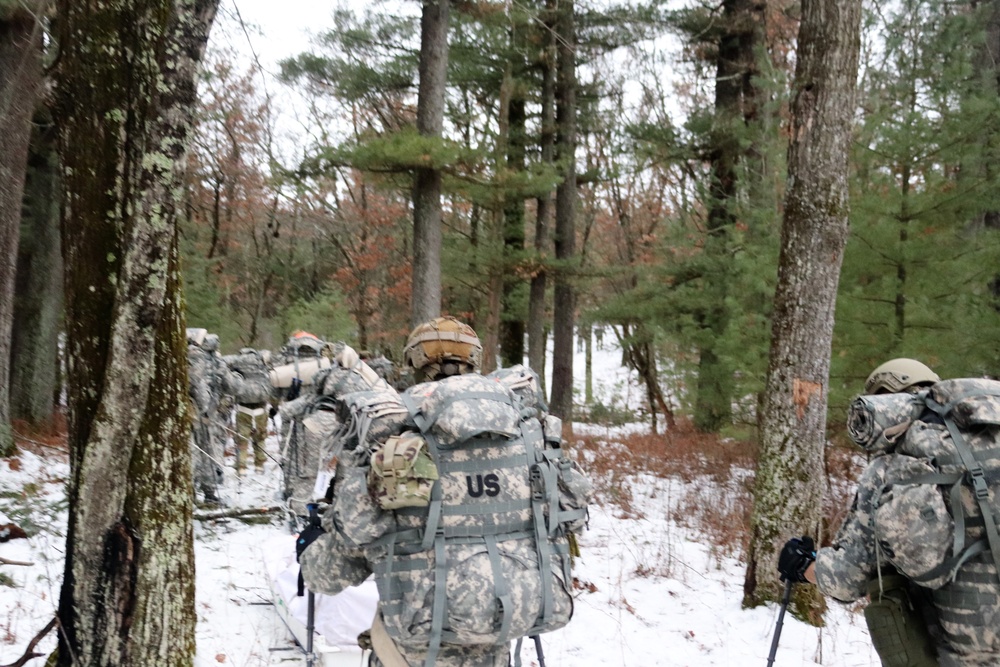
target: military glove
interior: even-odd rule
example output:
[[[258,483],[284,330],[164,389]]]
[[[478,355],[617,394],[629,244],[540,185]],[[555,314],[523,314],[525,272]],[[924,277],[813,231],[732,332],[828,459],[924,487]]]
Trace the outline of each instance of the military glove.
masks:
[[[809,565],[815,561],[816,557],[814,540],[807,535],[800,538],[792,538],[785,544],[778,558],[778,570],[781,575],[780,579],[782,582],[789,580],[795,583],[806,583],[805,572]]]
[[[296,556],[297,562],[300,561],[301,555],[308,546],[326,532],[324,528],[320,525],[309,525],[301,531],[296,542]]]
[[[301,556],[308,546],[326,532],[324,528],[316,522],[309,525],[301,531],[296,541],[296,561],[300,562]],[[300,569],[297,580],[297,595],[301,597],[305,592],[305,584],[301,568]]]

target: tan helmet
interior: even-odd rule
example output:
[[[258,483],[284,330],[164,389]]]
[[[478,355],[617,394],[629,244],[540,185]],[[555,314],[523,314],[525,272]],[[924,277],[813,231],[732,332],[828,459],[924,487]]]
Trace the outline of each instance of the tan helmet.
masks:
[[[869,395],[887,393],[900,393],[915,387],[932,384],[940,380],[939,376],[923,363],[914,359],[904,358],[898,358],[886,362],[877,367],[868,377],[865,382],[865,393]]]
[[[474,372],[479,369],[482,357],[482,345],[475,331],[468,325],[452,317],[439,317],[419,325],[410,333],[404,348],[404,358],[407,364],[412,367],[419,376],[435,379],[446,376]]]

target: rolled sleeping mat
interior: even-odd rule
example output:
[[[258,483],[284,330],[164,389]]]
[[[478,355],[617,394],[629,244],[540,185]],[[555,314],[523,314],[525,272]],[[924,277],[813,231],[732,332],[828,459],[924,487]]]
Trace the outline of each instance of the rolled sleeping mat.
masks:
[[[330,367],[332,363],[330,359],[325,357],[316,357],[302,360],[273,368],[268,372],[272,386],[276,388],[289,388],[296,377],[305,385],[311,384],[313,378],[319,371]]]
[[[848,409],[847,429],[852,440],[868,451],[874,453],[883,453],[893,450],[897,441],[913,421],[919,417],[925,407],[924,394],[894,393],[892,394],[866,395],[859,396],[852,401]]]

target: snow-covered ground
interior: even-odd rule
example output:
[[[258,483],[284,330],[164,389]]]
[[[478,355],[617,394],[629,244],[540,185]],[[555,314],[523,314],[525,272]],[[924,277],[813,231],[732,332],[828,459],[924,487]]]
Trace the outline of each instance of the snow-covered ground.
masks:
[[[631,488],[633,510],[626,516],[613,505],[593,506],[589,529],[580,540],[582,555],[576,562],[577,587],[574,619],[565,629],[543,636],[545,664],[549,667],[620,665],[624,667],[766,664],[778,613],[777,605],[748,610],[741,608],[744,564],[716,550],[697,529],[681,526],[670,518],[685,481],[659,478],[637,471],[623,479]],[[305,664],[273,608],[264,561],[283,548],[293,549],[288,524],[277,516],[270,524],[248,524],[235,519],[195,523],[198,632],[196,664],[247,666]],[[62,572],[67,464],[55,455],[42,457],[26,452],[13,460],[0,460],[0,526],[9,522],[23,526],[32,536],[0,543],[0,559],[33,563],[29,566],[0,563],[0,665],[17,661],[34,635],[54,616]],[[870,645],[862,614],[831,601],[824,628],[810,627],[786,615],[775,664],[853,667],[880,664]],[[236,479],[229,461],[225,495],[231,505],[245,507],[273,504],[281,474],[272,460],[262,473]],[[627,375],[615,368],[618,358],[612,350],[595,363],[595,377],[619,384]],[[521,648],[524,665],[539,664],[530,640]],[[56,640],[51,634],[35,649],[44,654],[52,650]],[[267,441],[272,455],[277,456],[277,438]],[[45,659],[37,657],[26,665],[40,667]],[[587,432],[588,426],[576,425],[577,433]]]

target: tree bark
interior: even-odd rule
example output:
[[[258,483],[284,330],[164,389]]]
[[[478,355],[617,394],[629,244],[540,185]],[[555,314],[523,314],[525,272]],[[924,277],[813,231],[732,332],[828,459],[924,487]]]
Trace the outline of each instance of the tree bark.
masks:
[[[47,109],[36,114],[26,176],[21,237],[18,253],[14,319],[18,325],[12,330],[11,387],[10,404],[12,417],[37,425],[50,423],[54,413],[59,377],[58,369],[59,359],[58,339],[62,312],[62,265],[59,218],[58,160],[56,150],[56,131]]]
[[[761,447],[755,482],[748,564],[744,589],[744,605],[756,605],[779,597],[779,582],[774,574],[780,545],[789,537],[808,534],[820,537],[821,505],[825,490],[823,470],[831,345],[837,287],[848,230],[848,157],[860,43],[860,0],[805,0],[802,4],[792,114],[788,190],[786,194],[767,381],[759,416]],[[801,616],[807,616],[822,603],[815,587],[801,587],[794,604]]]
[[[183,170],[196,95],[195,76],[219,0],[101,1],[59,0],[61,58],[56,76],[56,112],[65,195],[61,212],[65,262],[70,470],[67,492],[70,504],[64,576],[58,612],[61,627],[57,664],[98,666],[191,665],[195,652],[194,561],[191,520],[193,496],[189,442],[185,327],[178,274],[177,217],[182,210]]]
[[[26,3],[0,2],[0,259],[0,331],[0,456],[10,455],[13,447],[10,429],[10,384],[11,336],[13,323],[16,263],[28,150],[31,134],[31,121],[41,77],[42,51],[42,29],[36,18],[42,3],[34,0]]]
[[[575,158],[576,140],[576,111],[575,12],[573,0],[567,0],[559,6],[556,31],[559,36],[558,53],[559,58],[556,85],[556,159],[565,163],[564,179],[557,188],[555,207],[555,257],[561,264],[555,274],[554,287],[552,391],[550,411],[568,424],[572,422],[575,295],[569,267],[575,254],[575,225],[577,190]]]
[[[414,222],[412,310],[411,323],[413,327],[441,314],[441,277],[442,209],[441,205],[442,175],[437,168],[416,169],[413,188],[413,212]],[[442,136],[447,77],[449,0],[424,0],[421,19],[421,39],[417,118],[417,131],[424,136],[437,137]]]

